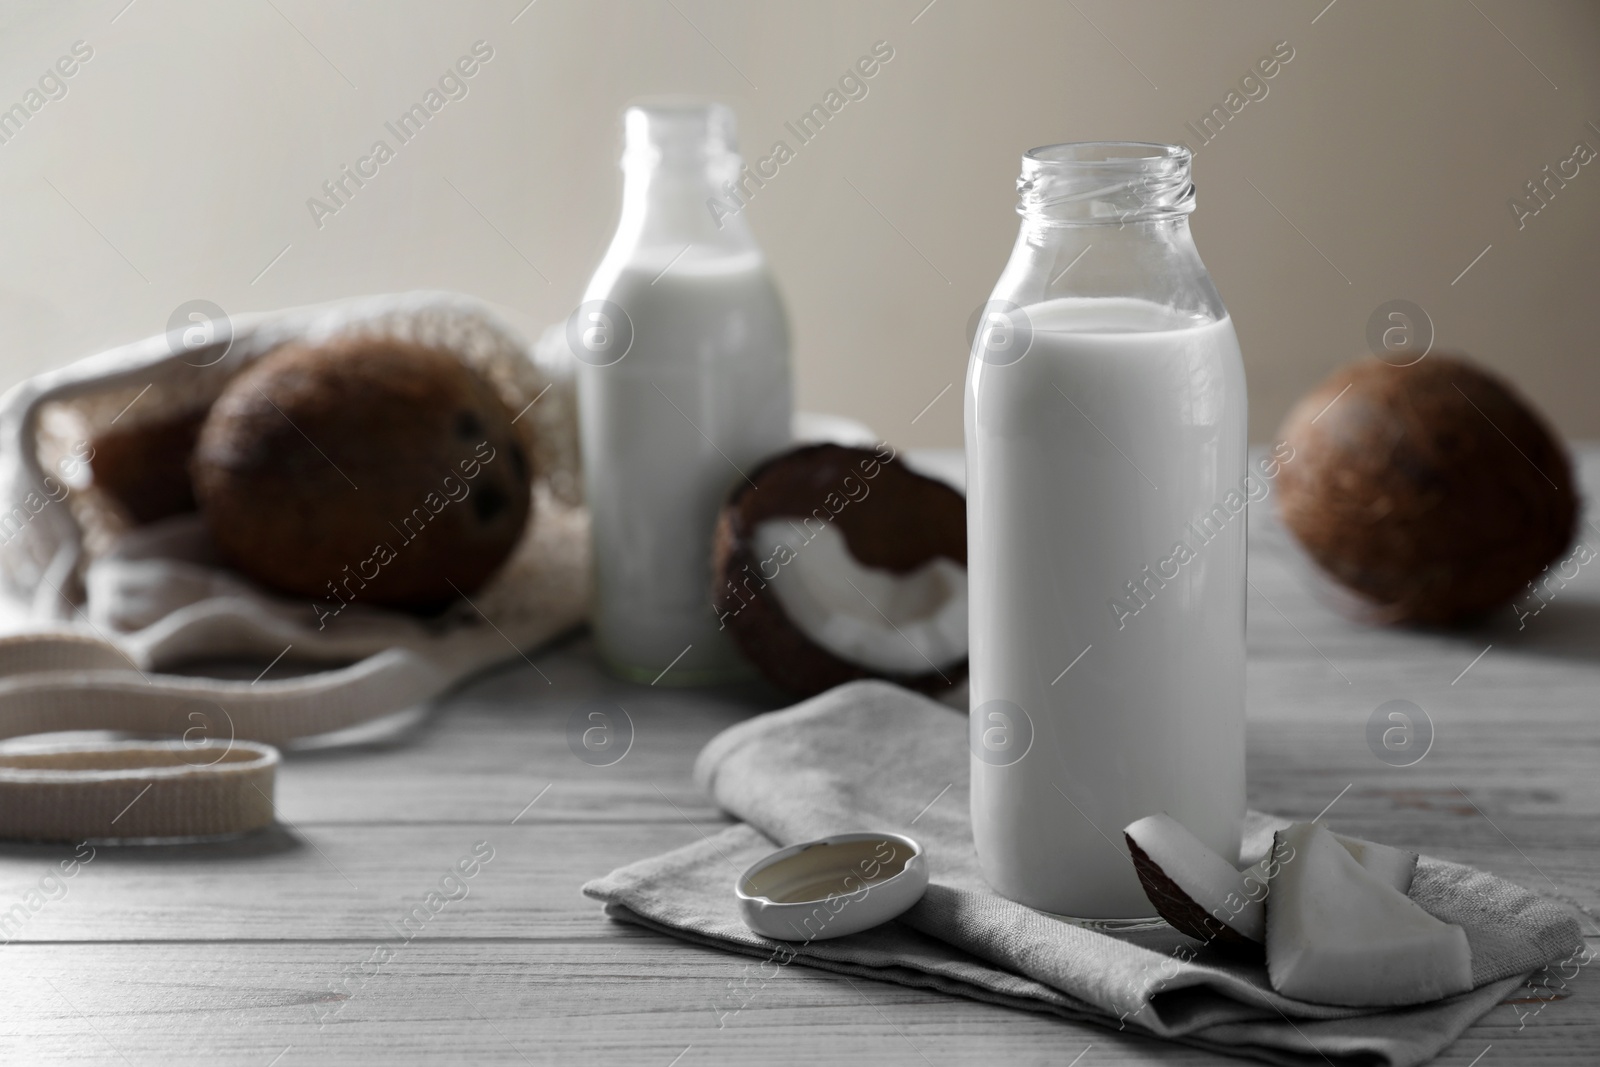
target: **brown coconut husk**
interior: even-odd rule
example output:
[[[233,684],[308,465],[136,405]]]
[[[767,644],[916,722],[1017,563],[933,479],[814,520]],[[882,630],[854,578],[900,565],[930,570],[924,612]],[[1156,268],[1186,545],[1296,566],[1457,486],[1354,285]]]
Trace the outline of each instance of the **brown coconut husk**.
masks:
[[[1283,520],[1316,564],[1371,605],[1378,621],[1446,626],[1470,623],[1509,601],[1565,550],[1574,538],[1579,507],[1571,461],[1559,440],[1535,410],[1505,381],[1462,357],[1434,354],[1404,367],[1367,357],[1340,368],[1290,410],[1279,436],[1295,450],[1279,476],[1279,510]]]

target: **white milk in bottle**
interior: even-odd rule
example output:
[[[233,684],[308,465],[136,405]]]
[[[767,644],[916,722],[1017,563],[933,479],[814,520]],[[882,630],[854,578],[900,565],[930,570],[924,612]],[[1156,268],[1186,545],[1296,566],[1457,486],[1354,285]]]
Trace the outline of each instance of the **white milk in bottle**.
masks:
[[[1099,142],[1035,149],[1023,157],[1019,240],[974,338],[965,405],[969,535],[973,826],[985,877],[1002,894],[1043,911],[1089,920],[1135,920],[1153,915],[1128,856],[1121,829],[1137,818],[1164,810],[1229,859],[1237,858],[1244,805],[1244,628],[1246,473],[1246,390],[1233,326],[1195,250],[1186,220],[1195,203],[1187,148]]]
[[[602,655],[616,673],[646,683],[697,684],[738,678],[745,672],[711,605],[711,550],[715,516],[730,487],[790,440],[791,396],[787,321],[776,286],[742,216],[711,210],[707,203],[726,204],[724,183],[738,176],[732,113],[720,105],[662,104],[627,109],[624,202],[617,234],[568,325],[568,342],[580,361],[578,380],[585,491],[592,517],[595,575],[594,628]]]

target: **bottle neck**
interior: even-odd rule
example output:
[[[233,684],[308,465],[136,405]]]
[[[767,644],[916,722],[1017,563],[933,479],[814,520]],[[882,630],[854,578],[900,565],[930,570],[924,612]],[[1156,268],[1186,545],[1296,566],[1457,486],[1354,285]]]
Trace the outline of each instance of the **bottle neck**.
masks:
[[[1109,298],[1148,301],[1188,318],[1219,319],[1227,314],[1197,251],[1187,221],[1196,203],[1188,150],[1175,146],[1116,143],[1091,143],[1049,146],[1026,153],[1018,184],[1021,225],[1013,253],[994,295],[1022,307],[1059,298]]]
[[[728,210],[730,204],[743,202],[729,198],[729,187],[740,179],[741,162],[737,149],[733,112],[723,105],[701,101],[667,99],[633,105],[624,112],[625,147],[622,159],[624,182],[621,218],[609,257],[657,258],[661,256],[716,257],[754,250],[754,242],[740,212]]]
[[[1030,150],[1024,155],[1017,185],[1019,214],[1042,225],[1102,225],[1184,218],[1195,209],[1195,190],[1191,177],[1192,153],[1182,146],[1120,142],[1088,142],[1047,146]]]
[[[737,201],[730,199],[728,187],[739,178],[740,160],[733,152],[718,157],[694,159],[625,159],[622,211],[616,240],[638,249],[669,247],[675,252],[689,245],[701,253],[719,251],[736,252],[755,248],[754,240],[741,210],[729,210]]]
[[[1023,216],[1019,230],[1019,240],[1040,248],[1083,249],[1093,246],[1146,254],[1161,249],[1173,254],[1181,254],[1193,249],[1194,245],[1187,218],[1138,220],[1119,223],[1063,226]]]

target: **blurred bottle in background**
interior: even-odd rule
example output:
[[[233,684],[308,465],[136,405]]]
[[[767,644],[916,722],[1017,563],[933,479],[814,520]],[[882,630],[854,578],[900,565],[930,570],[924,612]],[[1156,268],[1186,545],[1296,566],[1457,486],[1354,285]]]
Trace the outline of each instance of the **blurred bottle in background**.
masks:
[[[568,343],[580,361],[578,382],[585,493],[592,514],[595,578],[593,624],[601,654],[615,674],[646,683],[707,684],[744,677],[745,669],[711,607],[711,552],[715,516],[728,490],[763,459],[789,445],[792,408],[787,320],[775,283],[742,214],[727,212],[728,184],[740,179],[733,113],[721,104],[675,103],[637,105],[626,110],[623,205],[617,232],[568,326]]]

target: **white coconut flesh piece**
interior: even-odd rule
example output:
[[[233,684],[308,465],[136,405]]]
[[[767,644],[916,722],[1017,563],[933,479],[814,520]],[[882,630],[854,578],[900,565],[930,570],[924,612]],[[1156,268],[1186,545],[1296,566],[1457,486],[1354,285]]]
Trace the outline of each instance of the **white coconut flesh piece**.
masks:
[[[776,576],[764,576],[789,620],[810,640],[840,659],[886,673],[921,674],[958,663],[967,657],[967,571],[962,565],[940,556],[905,574],[863,565],[851,554],[844,536],[835,527],[803,528],[781,518],[761,522],[754,531],[753,545],[758,557],[778,564]]]
[[[1274,853],[1282,859],[1266,902],[1266,961],[1271,984],[1279,993],[1303,1000],[1353,1007],[1384,1007],[1423,1003],[1472,989],[1471,953],[1463,928],[1440,921],[1361,864],[1328,830],[1314,823],[1300,823],[1276,834]]]
[[[1419,854],[1395,847],[1335,833],[1334,837],[1366,870],[1401,893],[1408,893],[1413,880]],[[1245,870],[1244,874],[1262,884],[1269,883],[1273,856],[1269,855]]]
[[[1276,849],[1254,866],[1242,870],[1208,847],[1178,821],[1163,813],[1137,820],[1124,830],[1132,846],[1138,849],[1134,859],[1146,894],[1161,915],[1178,930],[1203,940],[1231,940],[1229,932],[1248,941],[1262,942],[1265,931],[1264,901],[1273,890],[1272,875],[1282,867],[1282,855]],[[1380,881],[1403,894],[1409,890],[1417,860],[1417,854],[1361,839],[1332,835],[1351,857]]]
[[[1230,931],[1238,938],[1260,943],[1264,936],[1264,913],[1261,901],[1268,889],[1265,875],[1254,870],[1242,871],[1198,839],[1188,828],[1163,812],[1132,822],[1124,831],[1135,854],[1135,863],[1147,896],[1160,914],[1182,932],[1206,941]],[[1147,862],[1140,863],[1140,852]]]
[[[1408,893],[1413,880],[1419,854],[1390,846],[1336,834],[1334,836],[1365,870],[1401,893]]]

